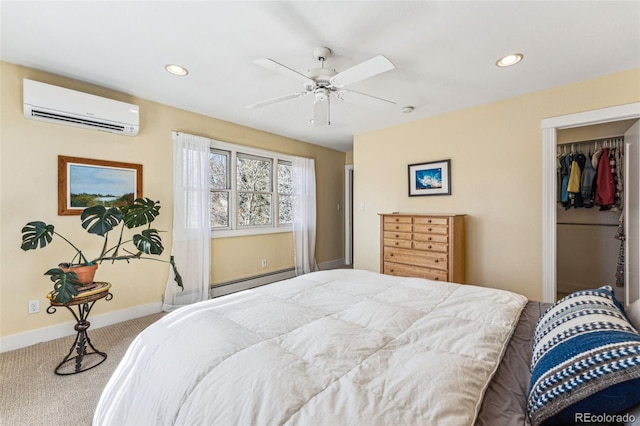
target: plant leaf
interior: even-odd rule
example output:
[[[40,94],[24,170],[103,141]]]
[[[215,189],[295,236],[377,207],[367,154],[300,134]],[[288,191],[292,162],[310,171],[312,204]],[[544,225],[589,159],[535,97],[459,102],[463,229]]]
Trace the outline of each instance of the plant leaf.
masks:
[[[122,220],[122,214],[118,208],[112,207],[107,210],[103,205],[97,205],[88,208],[83,211],[81,215],[82,227],[90,233],[102,236],[116,227]]]
[[[21,246],[22,250],[26,251],[35,249],[39,247],[42,248],[51,242],[54,234],[54,225],[48,225],[41,221],[33,221],[26,224],[22,229],[22,242]]]
[[[49,275],[52,282],[54,282],[54,289],[55,295],[54,300],[59,303],[67,303],[71,300],[73,296],[77,296],[79,293],[76,287],[82,285],[78,282],[76,273],[70,271],[64,272],[59,268],[51,268],[43,275]]]
[[[137,249],[147,254],[158,255],[162,253],[164,249],[159,233],[156,229],[145,229],[139,234],[134,235],[132,239],[133,243]]]
[[[124,215],[124,223],[129,229],[149,224],[154,221],[156,217],[160,214],[159,210],[161,207],[159,203],[147,198],[136,198],[132,205],[122,208]]]

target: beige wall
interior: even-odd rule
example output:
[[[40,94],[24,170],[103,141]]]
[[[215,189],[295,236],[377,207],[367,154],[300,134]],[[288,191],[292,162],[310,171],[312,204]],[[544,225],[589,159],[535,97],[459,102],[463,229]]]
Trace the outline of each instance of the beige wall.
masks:
[[[86,241],[97,237],[86,234],[79,226],[79,216],[57,216],[57,155],[64,155],[143,164],[145,196],[162,201],[162,213],[157,221],[157,228],[168,231],[162,235],[168,257],[171,245],[172,203],[172,169],[171,131],[176,130],[284,153],[315,158],[318,200],[316,259],[321,263],[343,258],[343,224],[342,211],[337,211],[336,204],[343,202],[343,181],[345,153],[267,133],[119,93],[110,90],[31,69],[0,62],[0,199],[0,335],[5,336],[37,329],[70,320],[69,314],[63,311],[47,316],[45,294],[51,290],[51,283],[42,273],[68,257],[70,251],[61,240],[42,250],[26,252],[20,251],[21,227],[30,220],[41,220],[55,225],[57,230],[74,240]],[[29,120],[22,116],[22,78],[28,78],[140,105],[141,129],[137,137],[128,137]],[[219,282],[274,271],[293,266],[291,234],[272,234],[259,236],[212,240],[213,264],[212,281]],[[168,275],[167,265],[154,262],[141,262],[135,267],[125,264],[101,265],[97,279],[113,283],[113,301],[97,303],[94,309],[95,315],[161,301]],[[27,302],[34,299],[41,300],[41,313],[27,315]],[[262,269],[260,259],[268,259],[268,268]]]
[[[467,279],[469,283],[506,289],[521,293],[532,299],[540,300],[542,296],[542,237],[541,232],[542,210],[542,142],[541,119],[640,101],[640,68],[594,79],[418,121],[395,127],[356,136],[354,143],[354,230],[354,267],[372,270],[379,270],[379,212],[427,212],[467,214]],[[452,196],[407,197],[407,164],[451,159]]]

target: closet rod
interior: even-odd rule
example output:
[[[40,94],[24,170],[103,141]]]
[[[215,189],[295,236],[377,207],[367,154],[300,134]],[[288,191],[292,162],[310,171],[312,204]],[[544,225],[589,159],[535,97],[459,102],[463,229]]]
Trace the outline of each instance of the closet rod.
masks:
[[[593,139],[594,140],[589,140],[569,142],[558,142],[557,145],[559,146],[570,145],[572,144],[577,145],[588,144],[592,144],[596,142],[602,143],[603,142],[613,142],[618,140],[623,141],[624,139],[624,135],[619,135],[621,136],[615,136]]]
[[[597,226],[612,227],[616,227],[620,225],[616,224],[612,224],[592,223],[581,223],[561,222],[557,222],[557,225],[568,225],[587,226]]]

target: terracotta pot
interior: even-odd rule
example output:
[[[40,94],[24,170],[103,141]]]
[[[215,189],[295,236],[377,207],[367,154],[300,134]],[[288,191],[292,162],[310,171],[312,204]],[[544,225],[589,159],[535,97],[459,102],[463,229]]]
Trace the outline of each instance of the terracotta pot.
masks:
[[[85,265],[72,265],[70,269],[67,264],[60,264],[59,267],[64,272],[70,271],[75,272],[78,277],[78,281],[82,284],[89,284],[93,282],[96,271],[98,267],[98,263],[89,266]]]

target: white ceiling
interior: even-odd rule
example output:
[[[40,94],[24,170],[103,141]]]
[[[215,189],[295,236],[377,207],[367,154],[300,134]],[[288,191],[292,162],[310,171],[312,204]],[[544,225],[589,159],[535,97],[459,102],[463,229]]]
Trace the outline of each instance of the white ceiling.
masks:
[[[5,61],[39,69],[202,114],[343,151],[351,150],[353,135],[369,131],[640,66],[640,2],[636,1],[289,1],[274,2],[212,1],[4,1],[0,2],[1,33],[0,58]],[[255,65],[253,59],[267,57],[302,72],[319,66],[311,52],[317,46],[328,46],[334,52],[324,65],[339,72],[382,53],[396,66],[393,70],[350,86],[353,90],[395,101],[397,107],[384,111],[338,101],[331,103],[331,126],[316,128],[309,123],[313,110],[313,97],[307,96],[252,110],[244,106],[301,90],[301,83]],[[523,62],[509,69],[494,66],[498,58],[513,51],[525,54]],[[181,64],[191,71],[187,77],[173,77],[163,69],[167,63]],[[400,112],[403,106],[414,106],[412,115]]]

